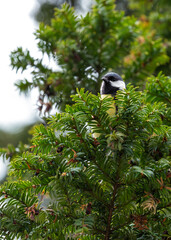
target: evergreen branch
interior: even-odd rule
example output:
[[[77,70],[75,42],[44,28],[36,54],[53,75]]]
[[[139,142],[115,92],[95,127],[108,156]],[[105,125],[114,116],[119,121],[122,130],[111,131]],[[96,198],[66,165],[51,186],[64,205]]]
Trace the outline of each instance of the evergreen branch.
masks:
[[[109,181],[112,185],[112,182],[114,185],[115,181],[116,180],[111,179],[113,178],[109,176],[108,172],[105,172],[104,170],[100,165],[95,159],[96,158],[92,158],[92,160],[94,163],[103,174]]]
[[[117,192],[119,186],[118,183],[115,183],[113,187],[113,193],[110,205],[108,218],[106,230],[105,237],[104,239],[107,240],[111,239],[110,238],[111,228],[111,224],[112,216],[114,208],[114,204]]]
[[[115,206],[119,209],[121,209],[128,205],[135,200],[137,200],[137,196],[134,197],[128,201],[122,204]]]
[[[121,152],[119,152],[118,160],[118,164],[116,173],[116,177],[115,184],[113,186],[113,192],[111,201],[109,211],[107,223],[105,238],[105,240],[109,240],[110,239],[111,229],[111,225],[112,217],[114,209],[114,204],[118,190],[121,185],[121,183],[119,183],[121,171],[120,167],[121,165],[122,157],[123,153]]]
[[[18,198],[14,195],[10,194],[10,192],[4,192],[2,193],[8,196],[12,199],[16,200],[20,203],[25,207],[28,207],[28,205],[22,200]]]
[[[129,219],[129,220],[119,225],[118,226],[111,229],[112,232],[116,231],[120,229],[125,226],[126,226],[133,221],[131,220],[133,219]]]
[[[80,136],[81,142],[83,142],[86,150],[90,155],[91,158],[91,153],[89,149],[90,149],[88,145],[86,143],[80,131],[78,130],[75,118],[74,117],[73,115],[73,119],[75,127],[76,133]]]
[[[103,199],[98,195],[96,193],[92,187],[93,186],[94,186],[92,182],[92,186],[87,179],[88,178],[84,176],[84,179],[86,188],[83,188],[79,186],[79,188],[81,188],[84,192],[89,194],[98,201],[102,202],[108,209],[110,208],[110,204],[107,203],[106,198],[105,200]],[[82,176],[79,177],[83,178]]]
[[[86,110],[89,111],[90,115],[91,113],[92,119],[96,120],[98,124],[97,124],[100,128],[101,126],[101,128],[104,134],[105,132],[107,135],[107,133],[98,115],[99,113],[96,115],[94,113],[91,109],[92,108],[89,108]],[[79,94],[79,95],[81,99],[85,104],[88,108],[89,107],[89,105],[85,99],[84,99],[80,93]],[[101,104],[100,107],[101,109]],[[102,100],[101,101],[102,103]],[[99,112],[99,109],[98,110]]]
[[[4,212],[2,208],[1,207],[1,211],[2,213],[0,215],[2,219],[4,216],[8,218],[9,220],[9,222],[10,220],[12,224],[15,225],[15,229],[17,224],[18,226],[23,228],[24,226],[25,228],[25,224],[23,220],[22,222],[20,218],[19,220],[16,215],[16,219],[14,215],[14,217],[6,213],[9,213],[5,210]],[[10,229],[11,232],[13,229]],[[3,213],[3,217],[2,215]],[[30,222],[29,223],[30,225]],[[14,231],[15,233],[15,230]]]
[[[165,88],[164,88],[159,80],[157,80],[157,82],[161,88],[161,89],[163,93],[167,94],[169,93],[165,91]],[[168,97],[164,96],[165,100],[170,104],[171,104],[171,101]]]

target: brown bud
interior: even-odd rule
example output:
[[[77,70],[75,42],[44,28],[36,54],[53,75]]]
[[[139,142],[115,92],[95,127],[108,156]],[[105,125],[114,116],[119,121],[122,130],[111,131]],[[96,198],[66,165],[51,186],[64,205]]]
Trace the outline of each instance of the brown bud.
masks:
[[[90,203],[92,202],[88,203],[86,210],[86,214],[89,215],[91,213],[92,203]]]
[[[63,151],[64,146],[62,145],[63,146],[59,146],[57,149],[57,153],[59,153]]]

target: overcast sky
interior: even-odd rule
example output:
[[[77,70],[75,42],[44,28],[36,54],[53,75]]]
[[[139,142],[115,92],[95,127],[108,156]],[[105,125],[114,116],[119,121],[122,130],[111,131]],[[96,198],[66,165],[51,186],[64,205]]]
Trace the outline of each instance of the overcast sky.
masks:
[[[12,51],[21,46],[24,49],[29,49],[31,53],[34,57],[40,56],[40,53],[38,53],[36,45],[35,38],[33,34],[38,27],[38,26],[30,15],[35,10],[37,1],[35,0],[6,0],[0,2],[0,28],[1,32],[0,47],[0,128],[6,130],[16,129],[15,127],[34,121],[37,115],[36,106],[36,101],[38,93],[35,90],[29,98],[19,94],[19,93],[14,85],[17,79],[22,79],[26,77],[21,74],[16,74],[15,70],[10,67],[10,60],[9,56]],[[87,11],[88,2],[91,2],[91,0],[82,0],[84,4],[84,10]]]
[[[37,27],[34,21],[30,16],[32,12],[36,6],[36,0],[30,0],[26,1],[22,0],[6,0],[0,2],[0,29],[1,33],[0,44],[0,128],[4,130],[9,130],[13,129],[18,128],[23,125],[28,123],[33,122],[36,117],[36,107],[35,103],[37,94],[34,92],[31,96],[26,98],[22,95],[19,95],[19,93],[14,85],[17,79],[21,79],[24,77],[20,74],[16,74],[15,70],[12,71],[10,64],[10,60],[9,56],[12,51],[21,46],[25,48],[31,49],[32,54],[36,56],[37,52],[36,45],[33,33]],[[0,180],[4,178],[6,174],[7,168],[0,157]]]
[[[30,98],[27,98],[22,95],[19,95],[19,93],[14,85],[17,79],[22,79],[21,74],[16,74],[15,70],[12,71],[10,64],[10,57],[9,59],[10,52],[21,46],[32,50],[33,54],[36,54],[36,45],[33,33],[37,27],[34,21],[30,15],[33,10],[36,6],[36,0],[23,1],[25,0],[6,0],[0,2],[0,28],[1,32],[0,47],[0,128],[5,129],[10,129],[16,125],[24,124],[26,122],[32,122],[36,115],[34,97]]]
[[[36,117],[36,106],[34,106],[35,93],[29,98],[19,95],[18,91],[16,91],[16,87],[14,86],[14,82],[18,79],[22,78],[21,74],[16,74],[15,71],[11,69],[10,64],[10,60],[9,56],[11,51],[15,50],[17,47],[22,46],[23,48],[27,48],[32,49],[33,52],[36,53],[36,45],[34,39],[33,33],[36,28],[35,22],[33,20],[30,16],[30,14],[36,5],[34,0],[30,0],[26,1],[22,0],[6,0],[0,2],[0,29],[1,33],[0,44],[0,128],[5,130],[9,130],[13,129],[17,126],[23,125],[27,122],[28,123],[32,122]],[[3,179],[6,174],[6,166],[0,158],[0,180]]]
[[[29,49],[33,58],[41,55],[38,53],[36,45],[35,38],[33,34],[38,27],[31,16],[31,13],[35,10],[37,1],[35,0],[2,0],[0,3],[0,29],[1,33],[0,44],[0,129],[7,130],[14,130],[19,127],[32,122],[38,117],[37,109],[36,105],[36,101],[38,93],[34,90],[29,98],[19,94],[14,84],[18,79],[22,79],[25,77],[30,78],[30,74],[25,76],[20,73],[16,73],[10,66],[10,60],[9,56],[11,52],[17,49],[17,47],[21,47],[24,49]],[[0,181],[6,173],[6,167],[0,157]],[[84,10],[87,11],[88,2],[91,2],[91,0],[79,0],[84,2]]]

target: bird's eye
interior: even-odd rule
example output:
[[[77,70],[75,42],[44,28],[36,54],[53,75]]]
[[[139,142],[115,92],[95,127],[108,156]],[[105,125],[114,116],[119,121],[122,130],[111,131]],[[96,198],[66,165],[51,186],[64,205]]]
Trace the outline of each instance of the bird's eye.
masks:
[[[113,81],[115,81],[115,78],[112,76],[110,76],[109,78],[108,76],[108,80]]]

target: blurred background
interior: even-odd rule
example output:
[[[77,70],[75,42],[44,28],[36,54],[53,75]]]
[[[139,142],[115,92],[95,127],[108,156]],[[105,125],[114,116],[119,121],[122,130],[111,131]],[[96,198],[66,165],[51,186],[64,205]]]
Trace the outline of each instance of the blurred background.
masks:
[[[25,77],[28,79],[31,77],[29,72],[24,73],[18,72],[17,73],[10,67],[10,53],[19,47],[23,47],[23,49],[29,49],[33,57],[41,56],[37,49],[34,33],[38,27],[40,22],[43,22],[48,24],[53,16],[55,7],[61,8],[60,7],[62,3],[67,2],[77,10],[78,14],[85,14],[90,7],[91,0],[73,0],[69,1],[61,0],[31,0],[27,1],[19,0],[8,0],[6,1],[1,1],[0,6],[0,23],[1,27],[0,62],[0,107],[1,111],[0,118],[0,148],[6,147],[9,143],[17,146],[20,141],[27,143],[29,136],[28,131],[34,123],[40,121],[40,118],[37,111],[36,100],[39,93],[34,90],[29,96],[20,95],[14,84],[16,81]],[[7,162],[0,157],[0,181],[4,181],[7,171]],[[48,59],[47,60],[47,64],[49,64]]]

